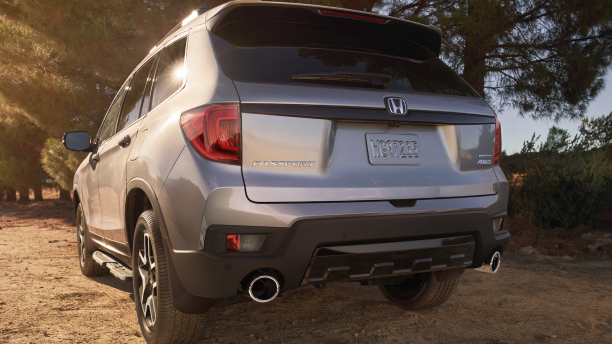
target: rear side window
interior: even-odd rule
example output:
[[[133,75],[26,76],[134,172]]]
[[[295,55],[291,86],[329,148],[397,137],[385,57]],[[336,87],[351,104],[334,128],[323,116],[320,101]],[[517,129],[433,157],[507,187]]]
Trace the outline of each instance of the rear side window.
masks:
[[[127,88],[130,83],[129,80],[119,91],[109,109],[102,125],[100,131],[98,142],[101,143],[112,136],[114,133],[115,125],[117,121],[117,118],[120,112]]]
[[[151,99],[151,91],[153,83],[153,79],[155,74],[155,66],[157,62],[159,54],[151,60],[156,60],[153,63],[152,69],[149,75],[144,93],[143,102],[141,110],[141,117],[147,115],[150,109]]]
[[[117,128],[117,132],[122,130],[137,120],[140,116],[141,107],[145,92],[147,82],[153,64],[156,58],[152,58],[138,70],[133,78],[126,96]]]
[[[185,59],[186,41],[186,37],[175,42],[163,50],[158,64],[153,91],[151,106],[151,110],[161,103],[176,92],[183,86],[186,75]]]

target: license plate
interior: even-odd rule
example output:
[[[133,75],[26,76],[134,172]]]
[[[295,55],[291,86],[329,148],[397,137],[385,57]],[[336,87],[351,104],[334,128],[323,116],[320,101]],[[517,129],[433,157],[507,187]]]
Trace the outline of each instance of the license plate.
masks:
[[[420,157],[418,141],[418,137],[414,134],[392,133],[366,133],[366,141],[367,145],[369,162],[373,165],[416,165],[420,164]]]

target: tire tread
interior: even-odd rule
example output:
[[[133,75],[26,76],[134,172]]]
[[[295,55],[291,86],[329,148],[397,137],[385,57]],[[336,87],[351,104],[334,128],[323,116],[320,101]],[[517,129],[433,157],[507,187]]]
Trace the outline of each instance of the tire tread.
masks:
[[[408,300],[400,300],[386,287],[388,286],[379,285],[380,290],[387,300],[399,308],[410,310],[416,310],[436,307],[448,300],[459,285],[459,279],[442,282],[438,282],[432,272],[427,278],[427,282],[424,286],[422,292],[416,298]]]
[[[107,270],[100,265],[94,260],[93,255],[94,252],[90,252],[90,247],[92,247],[91,240],[89,235],[89,231],[87,226],[87,222],[83,219],[84,227],[85,251],[84,264],[79,263],[80,268],[83,275],[89,277],[95,277],[102,276],[106,274]],[[81,217],[84,217],[84,213],[80,202],[78,205],[78,211]],[[78,244],[79,227],[79,218],[77,215],[77,242]],[[79,251],[79,255],[81,254]]]
[[[136,226],[146,225],[151,233],[156,257],[156,261],[158,290],[158,319],[153,333],[152,340],[148,343],[163,344],[169,343],[186,344],[195,343],[203,337],[206,323],[206,314],[189,314],[183,313],[174,307],[171,299],[169,282],[168,278],[169,272],[163,244],[163,239],[154,212],[150,209],[141,214]],[[141,311],[137,310],[139,317],[139,323],[144,336],[147,330],[140,318]],[[136,230],[135,235],[141,232]],[[136,237],[133,242],[137,242]]]

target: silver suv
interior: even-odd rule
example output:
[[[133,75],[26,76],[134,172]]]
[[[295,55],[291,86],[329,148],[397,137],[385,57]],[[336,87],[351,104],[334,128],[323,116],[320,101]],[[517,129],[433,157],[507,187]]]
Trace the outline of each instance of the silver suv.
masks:
[[[495,273],[510,236],[506,228],[508,184],[500,167],[501,124],[485,100],[438,58],[442,36],[439,28],[375,14],[320,6],[239,0],[212,9],[200,8],[178,25],[146,57],[120,88],[94,140],[85,132],[66,132],[63,144],[70,150],[90,152],[74,176],[74,202],[77,221],[80,264],[84,276],[99,275],[107,269],[119,279],[133,284],[137,315],[147,343],[194,342],[204,331],[204,315],[218,299],[268,302],[284,291],[310,285],[321,289],[327,282],[358,282],[364,285],[377,285],[390,303],[408,310],[432,307],[448,300],[466,267]]]

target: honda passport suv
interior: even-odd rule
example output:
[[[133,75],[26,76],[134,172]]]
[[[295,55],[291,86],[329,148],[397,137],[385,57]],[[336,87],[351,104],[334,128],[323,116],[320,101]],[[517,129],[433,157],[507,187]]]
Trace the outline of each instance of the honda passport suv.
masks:
[[[136,310],[143,336],[148,343],[192,343],[203,335],[205,314],[218,299],[247,298],[267,303],[284,291],[311,285],[320,288],[331,282],[358,282],[364,285],[377,285],[392,305],[411,310],[437,306],[449,298],[466,268],[495,273],[510,236],[506,228],[508,184],[499,165],[501,150],[501,128],[495,114],[482,97],[440,60],[441,32],[438,28],[376,14],[322,6],[241,0],[210,9],[201,7],[173,29],[130,74],[112,102],[96,136],[91,140],[87,132],[67,132],[62,140],[67,149],[89,153],[76,172],[73,185],[81,273],[92,277],[108,270],[116,277],[133,285]]]

